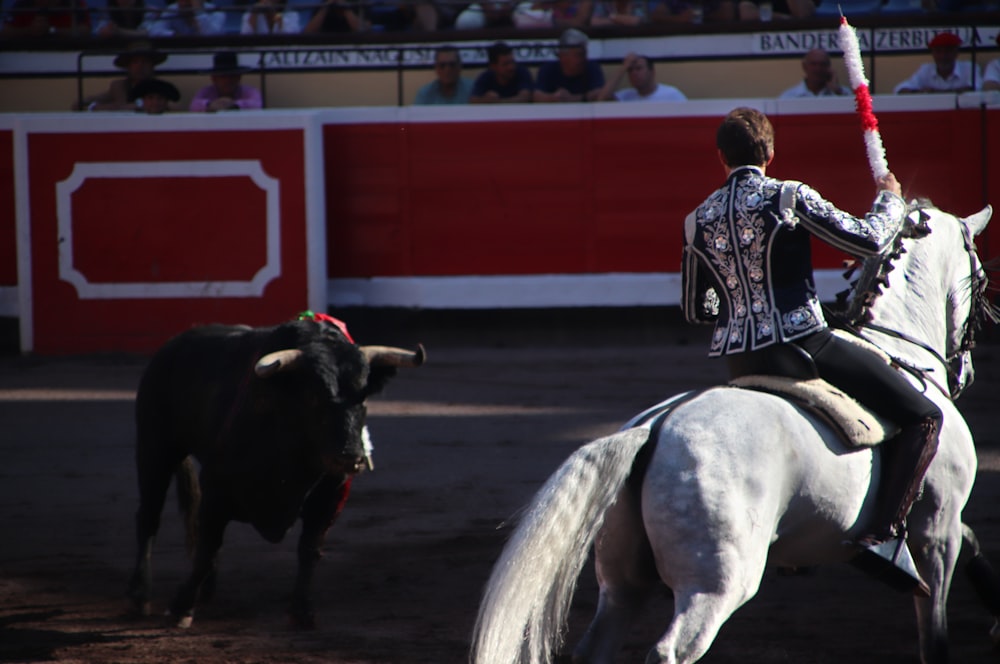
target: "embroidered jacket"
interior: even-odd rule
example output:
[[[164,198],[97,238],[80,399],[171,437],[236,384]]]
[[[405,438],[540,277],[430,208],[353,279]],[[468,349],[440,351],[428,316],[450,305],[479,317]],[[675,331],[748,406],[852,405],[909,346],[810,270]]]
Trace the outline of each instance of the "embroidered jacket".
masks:
[[[906,214],[904,200],[887,190],[878,193],[870,212],[862,220],[836,208],[806,184],[767,177],[759,167],[747,166],[733,170],[723,187],[713,193],[686,218],[682,279],[682,307],[688,322],[716,323],[708,355],[717,356],[749,351],[792,340],[827,327],[816,292],[811,259],[810,234],[854,256],[865,257],[883,253],[900,230]]]

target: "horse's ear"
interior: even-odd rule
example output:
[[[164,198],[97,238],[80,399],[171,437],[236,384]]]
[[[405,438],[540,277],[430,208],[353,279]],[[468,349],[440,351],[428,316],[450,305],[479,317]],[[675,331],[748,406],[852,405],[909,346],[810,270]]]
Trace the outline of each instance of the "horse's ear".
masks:
[[[986,227],[992,216],[992,206],[988,205],[977,213],[961,219],[971,233],[972,237],[979,235]]]

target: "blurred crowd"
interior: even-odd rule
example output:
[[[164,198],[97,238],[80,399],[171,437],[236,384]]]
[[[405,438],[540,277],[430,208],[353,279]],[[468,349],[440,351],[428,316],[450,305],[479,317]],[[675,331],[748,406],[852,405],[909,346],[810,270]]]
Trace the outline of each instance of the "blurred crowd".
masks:
[[[460,49],[450,45],[439,46],[434,53],[434,79],[417,89],[414,105],[449,105],[495,103],[636,102],[685,102],[688,97],[679,88],[659,80],[655,60],[646,55],[629,52],[608,77],[603,66],[588,57],[588,35],[578,28],[567,28],[561,33],[552,61],[544,62],[534,71],[516,60],[514,48],[501,40],[486,48],[487,67],[472,78],[464,76]],[[254,68],[241,64],[236,50],[215,53],[212,68],[204,72],[209,80],[186,105],[180,105],[181,93],[175,85],[156,74],[156,68],[169,57],[147,40],[137,40],[115,58],[112,64],[124,72],[124,77],[112,80],[106,91],[77,101],[72,108],[82,111],[136,111],[157,114],[172,110],[211,112],[262,109],[265,103],[259,90],[241,79]],[[988,62],[985,68],[961,56],[962,40],[955,32],[941,31],[928,43],[929,59],[893,88],[896,94],[929,93],[959,93],[984,90],[1000,90],[1000,56]],[[853,96],[854,92],[838,80],[828,52],[816,47],[801,56],[801,77],[778,96],[783,99]],[[1000,33],[995,40],[1000,48]]]
[[[837,16],[843,7],[853,16],[882,12],[947,12],[1000,10],[1000,0],[781,0],[561,0],[464,2],[453,0],[4,0],[4,13],[0,36],[89,35],[100,37],[164,37],[189,35],[335,33],[374,31],[429,31],[495,28],[534,29],[555,29],[681,23],[760,21],[808,18],[817,14]]]

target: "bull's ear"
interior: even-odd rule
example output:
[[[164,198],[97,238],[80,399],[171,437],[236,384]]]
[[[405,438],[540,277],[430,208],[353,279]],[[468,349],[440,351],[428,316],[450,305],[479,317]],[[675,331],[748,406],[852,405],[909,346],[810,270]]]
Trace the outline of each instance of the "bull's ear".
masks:
[[[368,380],[364,390],[366,397],[380,393],[392,378],[397,374],[396,366],[372,365],[369,371]]]

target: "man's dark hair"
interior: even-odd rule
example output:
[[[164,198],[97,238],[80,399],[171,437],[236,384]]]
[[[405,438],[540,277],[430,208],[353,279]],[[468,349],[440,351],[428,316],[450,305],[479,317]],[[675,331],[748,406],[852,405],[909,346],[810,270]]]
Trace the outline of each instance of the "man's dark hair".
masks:
[[[444,45],[436,49],[435,56],[435,63],[437,60],[437,56],[444,54],[454,54],[459,62],[461,62],[461,56],[459,50],[455,46],[449,45]]]
[[[729,113],[717,130],[717,144],[727,165],[732,168],[745,165],[763,166],[770,160],[774,150],[774,133],[772,125],[766,115],[758,110],[746,107],[739,107]]]
[[[650,71],[655,71],[654,63],[652,59],[645,55],[637,55],[636,58],[637,61],[645,61]]]
[[[513,49],[509,45],[504,42],[496,42],[487,49],[488,63],[492,65],[497,63],[502,56],[508,55],[513,53]]]

